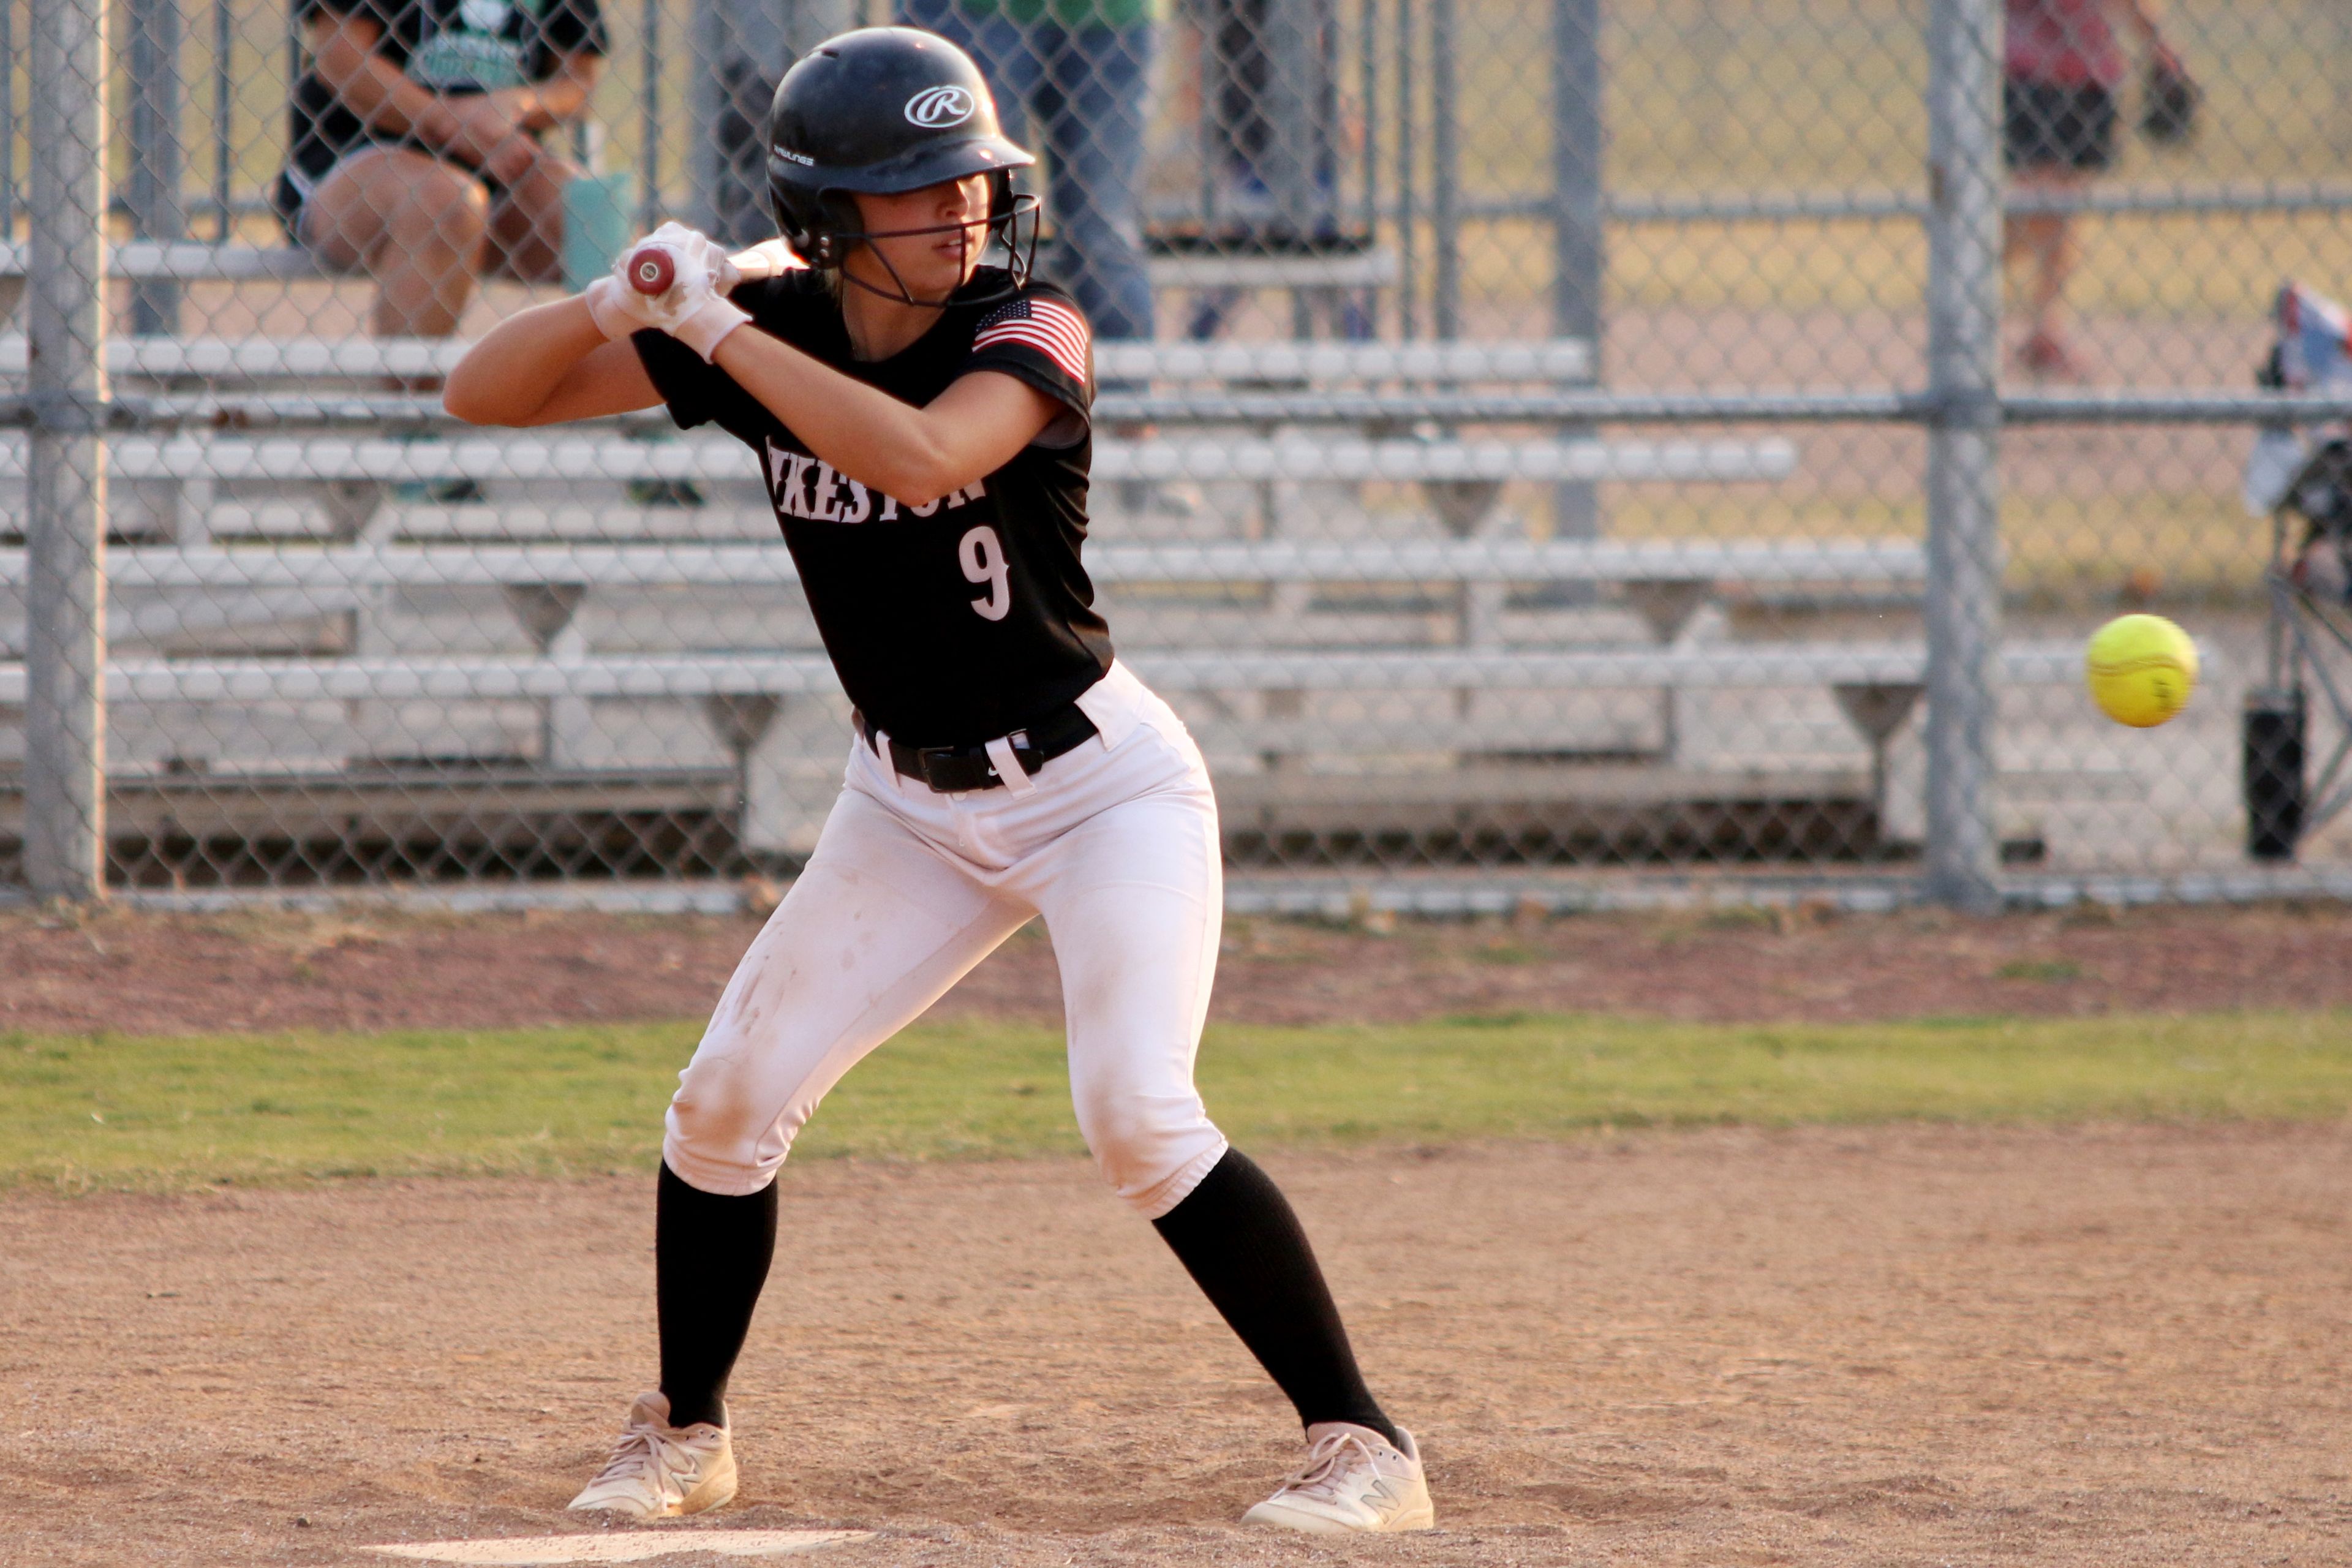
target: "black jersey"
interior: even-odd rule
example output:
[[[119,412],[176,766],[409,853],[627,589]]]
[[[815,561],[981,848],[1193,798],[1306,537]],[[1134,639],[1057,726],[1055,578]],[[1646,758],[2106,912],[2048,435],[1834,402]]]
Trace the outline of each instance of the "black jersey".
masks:
[[[1003,467],[944,499],[914,508],[837,472],[730,376],[663,332],[639,331],[633,340],[651,379],[682,428],[714,421],[758,453],[780,526],[828,653],[851,700],[879,727],[910,746],[968,746],[1013,732],[1073,700],[1108,671],[1113,650],[1081,560],[1091,454],[1092,360],[1087,322],[1066,293],[1036,283],[1009,300],[947,306],[922,338],[888,360],[864,363],[854,358],[838,304],[814,272],[797,271],[738,288],[731,297],[761,329],[839,370],[917,406],[928,404],[963,374],[986,369],[1012,375],[1052,396],[1069,411]],[[1001,270],[982,268],[959,295],[1000,294],[1008,279]]]

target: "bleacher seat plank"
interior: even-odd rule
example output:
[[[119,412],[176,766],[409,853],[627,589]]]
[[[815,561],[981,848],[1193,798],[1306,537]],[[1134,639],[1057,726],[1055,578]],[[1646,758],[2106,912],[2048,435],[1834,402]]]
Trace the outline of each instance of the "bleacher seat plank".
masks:
[[[1292,341],[1172,342],[1096,340],[1096,371],[1100,381],[1198,381],[1319,384],[1397,380],[1433,383],[1544,381],[1578,383],[1590,377],[1591,348],[1581,340],[1539,340],[1516,342]],[[472,344],[458,339],[389,338],[179,338],[116,336],[107,343],[108,367],[117,374],[156,377],[343,378],[447,374]],[[22,375],[26,364],[26,341],[21,334],[0,335],[0,374]]]
[[[1700,769],[1650,763],[1552,763],[1455,770],[1391,768],[1354,772],[1225,772],[1216,781],[1220,810],[1229,825],[1255,826],[1252,819],[1264,814],[1295,828],[1306,813],[1337,807],[1349,814],[1334,825],[1344,828],[1367,820],[1361,814],[1391,815],[1427,806],[1458,806],[1467,800],[1484,803],[1570,799],[1590,805],[1669,808],[1701,802],[1748,800],[1810,802],[1868,799],[1871,781],[1868,770],[1813,768]]]
[[[252,379],[355,378],[388,375],[420,376],[446,374],[472,344],[463,340],[402,338],[189,338],[116,336],[108,339],[105,356],[109,370],[118,375]],[[27,344],[21,333],[0,336],[0,374],[22,375],[27,368]]]
[[[1403,342],[1313,341],[1150,342],[1097,339],[1094,344],[1098,380],[1138,380],[1319,383],[1399,380],[1446,383],[1483,381],[1583,381],[1591,376],[1591,346],[1582,340],[1538,340],[1510,342],[1420,340]]]
[[[1376,651],[1141,649],[1128,657],[1142,679],[1166,691],[1478,689],[1647,688],[1725,689],[1918,682],[1925,679],[1927,656],[1922,644],[1720,645],[1696,647],[1548,650],[1444,648]],[[820,695],[839,690],[830,665],[822,652],[603,655],[570,659],[521,657],[362,657],[329,660],[209,659],[113,661],[107,669],[110,700],[152,703],[352,700],[544,700],[560,697],[668,699],[719,695]],[[2015,644],[2002,648],[2000,678],[2017,684],[2071,683],[2079,678],[2080,650],[2072,644]],[[0,664],[0,704],[25,701],[25,668]]]
[[[1923,549],[1907,540],[1862,540],[1796,543],[1424,541],[1339,542],[1285,541],[1092,544],[1084,558],[1097,584],[1400,582],[1694,582],[1916,584],[1926,570]],[[792,555],[779,540],[769,543],[655,545],[522,545],[184,549],[150,546],[118,547],[108,553],[108,581],[118,590],[228,590],[523,585],[557,583],[603,588],[783,586],[799,581]],[[29,568],[24,550],[0,550],[0,584],[22,584]]]
[[[1788,439],[1554,440],[1373,440],[1300,437],[1100,441],[1094,449],[1093,475],[1097,481],[1150,480],[1340,482],[1640,480],[1717,482],[1778,479],[1794,471],[1798,450]],[[503,433],[412,441],[370,437],[123,437],[108,443],[111,473],[129,480],[426,481],[462,479],[532,482],[652,479],[743,480],[759,477],[746,451],[730,438],[699,437],[657,441],[580,434]],[[21,437],[0,443],[0,479],[23,478],[26,458]]]
[[[1145,261],[1154,289],[1367,289],[1393,287],[1402,273],[1397,253],[1382,248],[1349,254],[1317,255],[1182,254],[1151,255]]]
[[[107,258],[110,277],[124,279],[217,279],[236,281],[314,279],[330,275],[309,251],[289,247],[266,247],[192,241],[136,240],[113,244]],[[0,241],[0,277],[25,276],[31,247],[27,241]]]
[[[1103,443],[1096,447],[1095,472],[1097,479],[1138,479],[1166,480],[1459,482],[1653,480],[1730,482],[1785,479],[1797,468],[1797,446],[1787,439],[1607,440],[1575,438],[1529,441],[1369,439],[1297,436],[1269,439],[1173,437],[1137,443]]]

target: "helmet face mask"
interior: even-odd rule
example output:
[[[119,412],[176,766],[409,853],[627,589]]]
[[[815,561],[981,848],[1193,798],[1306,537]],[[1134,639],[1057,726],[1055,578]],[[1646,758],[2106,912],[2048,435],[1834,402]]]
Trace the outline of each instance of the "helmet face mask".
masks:
[[[843,34],[820,45],[788,71],[776,91],[767,127],[769,204],[781,233],[803,261],[896,302],[937,308],[947,301],[918,300],[878,249],[868,246],[897,288],[882,289],[845,269],[848,256],[870,240],[964,229],[961,224],[866,232],[855,195],[901,195],[983,174],[990,177],[991,201],[982,255],[1001,246],[1011,282],[989,299],[1003,298],[1028,285],[1037,237],[1037,200],[1013,190],[1012,170],[1034,164],[1031,155],[1002,136],[987,86],[969,57],[942,37],[912,27],[877,27]]]

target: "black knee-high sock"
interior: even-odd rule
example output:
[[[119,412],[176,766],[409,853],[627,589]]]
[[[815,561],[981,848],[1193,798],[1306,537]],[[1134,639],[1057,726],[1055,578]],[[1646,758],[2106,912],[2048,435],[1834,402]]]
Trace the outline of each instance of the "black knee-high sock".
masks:
[[[1303,1424],[1349,1422],[1371,1428],[1396,1441],[1396,1430],[1374,1401],[1360,1375],[1346,1331],[1302,1226],[1276,1184],[1239,1150],[1229,1150],[1196,1189],[1154,1225],[1211,1301],[1296,1406]]]
[[[658,1175],[656,1212],[656,1280],[662,1391],[670,1401],[673,1426],[724,1422],[724,1394],[730,1373],[747,1337],[752,1312],[772,1261],[779,1217],[776,1183],[747,1197],[712,1194],[689,1186],[665,1163]]]

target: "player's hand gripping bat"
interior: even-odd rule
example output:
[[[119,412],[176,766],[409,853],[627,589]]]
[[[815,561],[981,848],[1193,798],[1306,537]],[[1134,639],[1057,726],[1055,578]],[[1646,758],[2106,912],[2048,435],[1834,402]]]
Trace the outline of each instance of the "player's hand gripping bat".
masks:
[[[727,258],[713,289],[723,297],[740,283],[771,279],[804,265],[781,238],[767,241]],[[667,247],[649,244],[639,247],[627,260],[626,276],[637,292],[650,296],[666,292],[676,281],[676,264]]]

